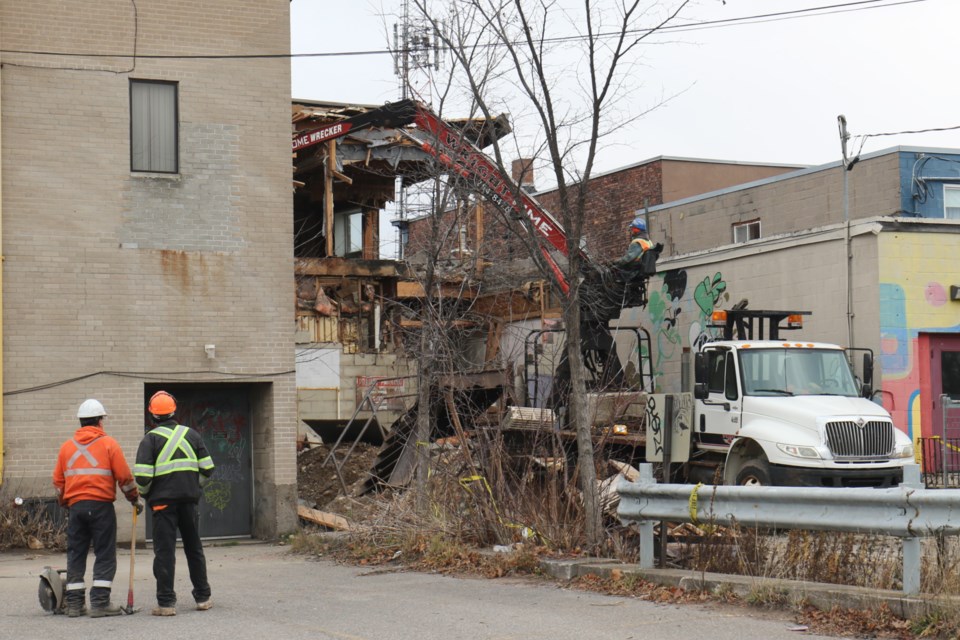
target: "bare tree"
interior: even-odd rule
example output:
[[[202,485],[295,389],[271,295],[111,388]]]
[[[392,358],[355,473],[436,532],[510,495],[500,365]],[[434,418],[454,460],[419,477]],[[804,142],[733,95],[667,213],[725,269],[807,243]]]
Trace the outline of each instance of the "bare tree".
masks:
[[[528,149],[518,157],[532,157],[546,165],[556,187],[559,208],[553,212],[566,231],[567,257],[562,276],[555,273],[541,252],[544,241],[525,217],[507,217],[505,223],[523,238],[535,263],[563,301],[562,314],[567,337],[566,346],[570,372],[568,422],[576,429],[580,480],[586,515],[585,531],[588,547],[599,547],[604,535],[597,487],[591,426],[587,414],[585,372],[581,348],[582,270],[585,254],[580,251],[589,183],[602,141],[616,129],[641,114],[631,113],[627,102],[642,42],[677,17],[690,0],[643,2],[639,0],[584,0],[576,5],[555,0],[461,0],[445,11],[447,3],[431,0],[414,0],[417,12],[434,23],[454,59],[462,89],[471,106],[489,119],[504,110],[514,113],[514,119],[537,123],[528,140],[513,139],[517,149]],[[503,148],[506,141],[494,142],[493,153],[496,164],[509,176]]]

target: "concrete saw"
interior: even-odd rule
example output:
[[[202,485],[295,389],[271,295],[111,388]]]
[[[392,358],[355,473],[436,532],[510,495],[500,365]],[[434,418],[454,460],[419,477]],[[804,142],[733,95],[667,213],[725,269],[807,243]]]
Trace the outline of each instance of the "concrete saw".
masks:
[[[46,611],[56,614],[65,614],[65,597],[64,597],[66,577],[66,571],[54,569],[50,566],[46,566],[40,575],[40,581],[38,590],[38,594],[41,607]]]

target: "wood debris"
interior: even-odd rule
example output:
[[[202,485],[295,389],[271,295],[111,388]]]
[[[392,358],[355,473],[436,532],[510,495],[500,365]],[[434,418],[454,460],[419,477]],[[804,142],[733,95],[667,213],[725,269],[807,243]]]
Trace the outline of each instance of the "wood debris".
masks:
[[[351,531],[352,527],[346,519],[338,515],[313,509],[299,504],[297,510],[299,517],[310,522],[329,528],[342,531]]]

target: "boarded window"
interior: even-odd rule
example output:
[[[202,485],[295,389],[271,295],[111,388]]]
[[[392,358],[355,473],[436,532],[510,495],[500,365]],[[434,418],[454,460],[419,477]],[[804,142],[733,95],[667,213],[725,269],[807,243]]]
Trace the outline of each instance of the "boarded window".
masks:
[[[131,170],[137,172],[178,173],[178,120],[177,87],[175,83],[151,81],[130,80],[130,118]]]

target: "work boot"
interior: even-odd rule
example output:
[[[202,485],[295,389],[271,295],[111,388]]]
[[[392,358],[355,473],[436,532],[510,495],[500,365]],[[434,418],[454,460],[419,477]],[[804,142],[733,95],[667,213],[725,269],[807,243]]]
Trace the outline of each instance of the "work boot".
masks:
[[[152,610],[152,615],[157,616],[176,616],[176,608],[173,606],[169,607],[159,606]]]
[[[211,609],[213,605],[212,601],[213,600],[209,599],[203,602],[198,602],[196,609],[199,611],[205,611]]]
[[[68,617],[73,618],[85,616],[87,615],[87,610],[84,604],[72,605],[68,604],[66,609],[66,613]]]
[[[120,607],[109,602],[107,605],[100,607],[91,607],[89,617],[94,618],[113,616],[121,615],[122,611]]]

